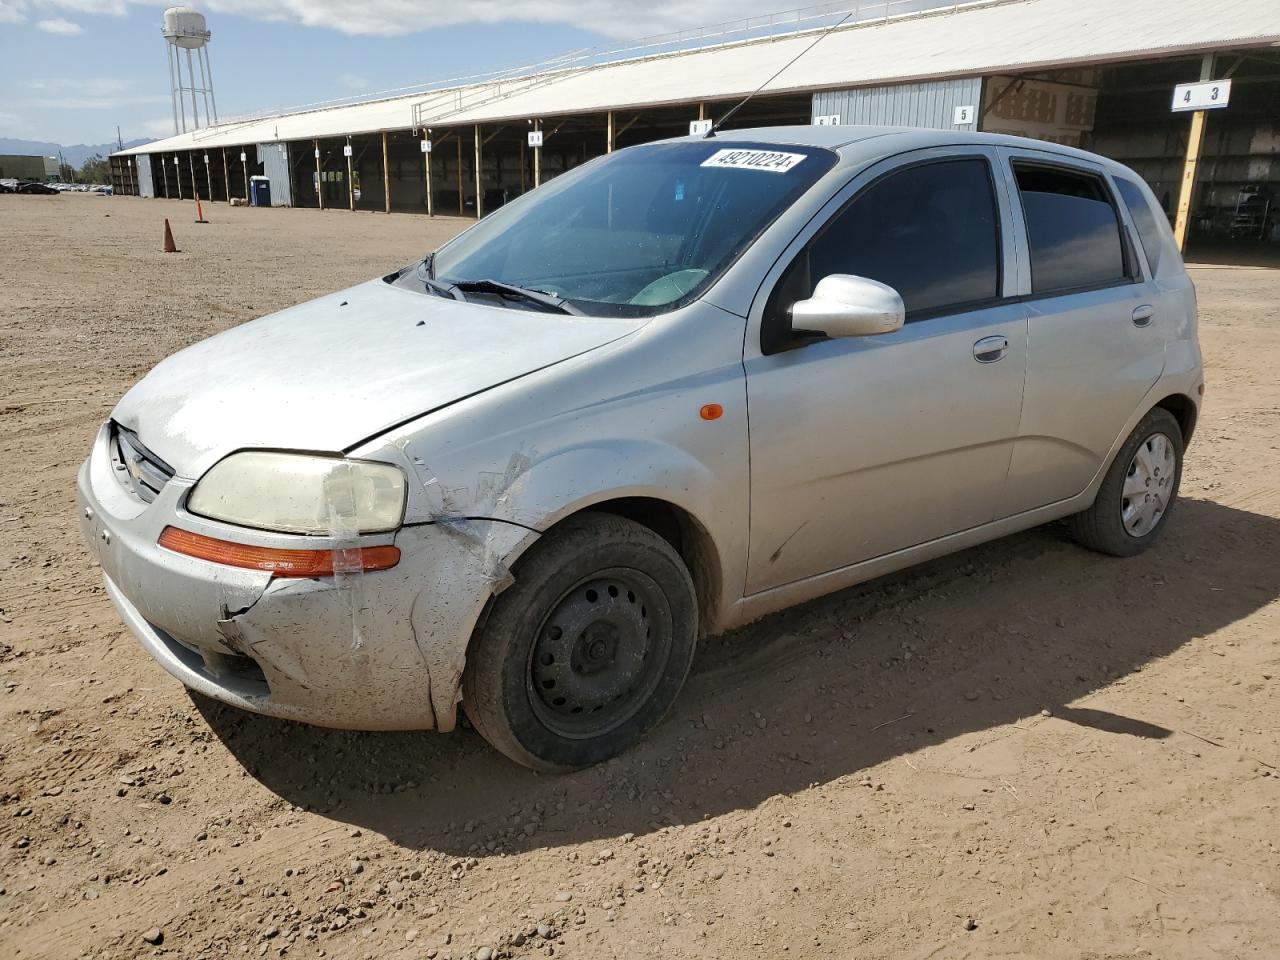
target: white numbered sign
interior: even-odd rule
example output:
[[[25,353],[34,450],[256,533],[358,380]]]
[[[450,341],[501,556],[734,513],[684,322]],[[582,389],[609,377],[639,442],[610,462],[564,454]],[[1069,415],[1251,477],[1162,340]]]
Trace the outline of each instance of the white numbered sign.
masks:
[[[1231,80],[1227,80],[1182,84],[1175,87],[1171,108],[1172,112],[1180,112],[1224,108],[1228,105],[1231,88]]]
[[[695,120],[690,122],[689,131],[689,136],[695,136],[704,135],[712,129],[713,121],[709,119],[703,120]]]
[[[528,146],[535,148],[541,147],[543,144],[543,132],[539,130],[528,131]]]
[[[425,154],[430,153],[432,149],[432,141],[428,139],[423,139],[420,146],[421,152]]]
[[[953,125],[966,125],[974,122],[975,114],[975,109],[973,105],[962,105],[954,108],[953,121]]]
[[[314,148],[314,158],[318,160],[321,155],[319,148]]]
[[[833,115],[826,115],[816,116],[813,121],[814,125],[825,126],[832,126],[840,124],[840,118],[838,114]]]
[[[353,154],[353,150],[351,145],[344,145],[344,157],[351,157]]]
[[[240,154],[240,160],[243,164],[245,162],[247,158],[246,153],[242,151]]]

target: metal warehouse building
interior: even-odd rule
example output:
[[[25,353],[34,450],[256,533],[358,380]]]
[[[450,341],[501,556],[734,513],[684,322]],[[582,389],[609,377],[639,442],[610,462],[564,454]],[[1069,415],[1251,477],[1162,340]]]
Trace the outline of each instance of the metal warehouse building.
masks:
[[[1188,0],[989,0],[921,10],[924,0],[891,0],[862,5],[732,118],[729,127],[820,122],[894,124],[1010,133],[1075,145],[1122,160],[1146,178],[1173,220],[1184,178],[1196,184],[1183,218],[1197,236],[1280,241],[1280,1],[1222,0],[1208,7]],[[402,95],[227,122],[111,155],[113,185],[118,193],[218,200],[247,196],[252,177],[267,185],[272,205],[479,216],[541,182],[614,148],[690,133],[690,121],[717,118],[791,60],[845,14],[828,5],[648,41]],[[1174,85],[1201,80],[1231,81],[1228,107],[1196,113],[1172,112]]]

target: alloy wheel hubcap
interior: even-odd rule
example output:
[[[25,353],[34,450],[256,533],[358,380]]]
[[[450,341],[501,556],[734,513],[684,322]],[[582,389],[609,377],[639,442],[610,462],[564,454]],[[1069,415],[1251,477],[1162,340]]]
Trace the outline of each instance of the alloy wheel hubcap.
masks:
[[[1121,516],[1124,529],[1133,537],[1140,538],[1150,533],[1158,524],[1168,508],[1173,496],[1176,473],[1176,458],[1172,441],[1164,433],[1154,433],[1145,439],[1135,452],[1126,472],[1121,501]]]
[[[535,714],[553,733],[570,738],[594,737],[610,731],[634,715],[649,697],[664,672],[671,645],[671,620],[666,600],[655,582],[637,569],[613,569],[579,583],[562,597],[541,625],[529,659],[526,688]]]

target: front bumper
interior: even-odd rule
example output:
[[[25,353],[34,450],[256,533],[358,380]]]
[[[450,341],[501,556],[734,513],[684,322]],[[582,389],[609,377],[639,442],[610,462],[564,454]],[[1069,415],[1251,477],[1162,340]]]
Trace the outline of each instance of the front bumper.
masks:
[[[413,526],[367,542],[394,542],[401,550],[401,562],[391,570],[314,579],[273,578],[265,572],[234,568],[178,554],[157,546],[159,535],[168,524],[224,539],[272,546],[316,548],[331,545],[326,539],[262,533],[205,520],[186,512],[183,505],[193,482],[174,477],[151,504],[138,499],[113,475],[105,426],[78,477],[78,507],[82,529],[102,568],[106,590],[127,625],[162,667],[193,690],[246,710],[323,726],[351,729],[453,729],[467,643],[487,599],[508,581],[501,560],[529,531],[497,521],[440,521]]]

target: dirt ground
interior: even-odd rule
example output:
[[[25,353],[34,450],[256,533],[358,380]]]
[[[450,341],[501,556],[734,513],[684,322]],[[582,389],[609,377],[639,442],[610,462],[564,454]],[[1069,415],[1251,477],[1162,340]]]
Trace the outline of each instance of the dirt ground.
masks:
[[[465,728],[452,735],[337,733],[254,716],[191,697],[142,652],[105,597],[74,517],[73,476],[115,398],[166,354],[230,326],[386,271],[434,247],[466,221],[340,212],[206,208],[211,224],[195,225],[191,204],[130,198],[0,196],[0,956],[8,958],[280,956],[350,958],[601,957],[1114,958],[1274,958],[1280,955],[1280,483],[1280,271],[1217,265],[1196,268],[1208,379],[1207,406],[1187,459],[1182,500],[1159,547],[1131,561],[1084,552],[1051,525],[803,606],[705,644],[678,707],[646,743],[615,762],[569,777],[540,777],[510,764]],[[170,217],[181,254],[160,253],[163,217]]]

